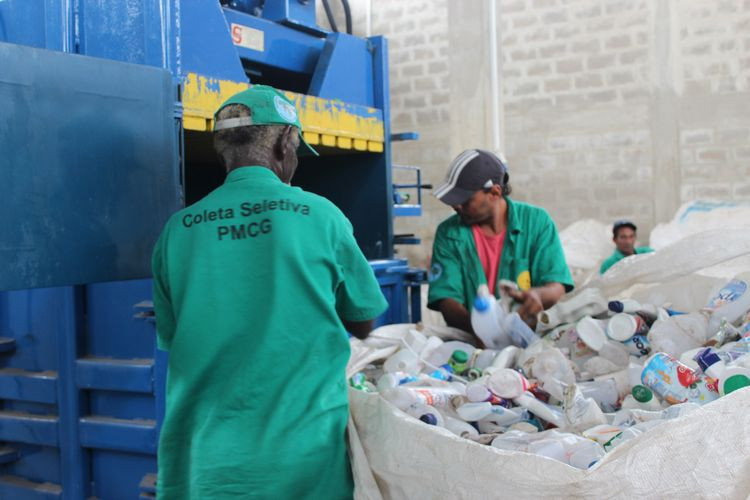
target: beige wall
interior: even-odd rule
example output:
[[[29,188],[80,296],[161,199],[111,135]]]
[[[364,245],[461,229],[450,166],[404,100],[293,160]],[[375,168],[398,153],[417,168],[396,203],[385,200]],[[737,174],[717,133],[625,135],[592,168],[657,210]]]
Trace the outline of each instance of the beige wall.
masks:
[[[638,222],[643,239],[655,224],[670,219],[681,203],[694,199],[750,200],[750,0],[496,0],[502,137],[503,148],[510,165],[514,197],[547,208],[560,228],[582,218],[592,217],[607,222],[624,216]],[[484,0],[372,0],[372,33],[386,35],[390,41],[392,126],[394,132],[415,130],[422,136],[418,142],[393,144],[394,162],[423,166],[426,182],[439,183],[452,157],[467,147],[492,147],[488,2]],[[434,227],[452,211],[428,195],[422,219],[396,219],[396,232],[414,232],[423,238],[424,246],[398,248],[420,266],[428,260]],[[364,35],[364,1],[352,1],[356,32]]]

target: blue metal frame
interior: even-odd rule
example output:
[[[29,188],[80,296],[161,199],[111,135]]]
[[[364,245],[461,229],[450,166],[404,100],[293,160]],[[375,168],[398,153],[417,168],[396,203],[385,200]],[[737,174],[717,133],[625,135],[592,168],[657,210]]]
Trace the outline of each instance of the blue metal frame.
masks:
[[[359,244],[371,262],[390,307],[377,323],[418,321],[422,271],[409,268],[405,260],[393,260],[393,222],[387,44],[382,36],[363,40],[342,34],[329,34],[310,25],[311,5],[285,4],[287,0],[267,0],[262,19],[220,6],[216,0],[131,0],[111,3],[98,0],[0,0],[0,41],[168,69],[175,81],[192,72],[220,80],[245,81],[256,72],[291,83],[285,89],[342,100],[341,105],[374,107],[386,126],[384,153],[352,153],[302,160],[299,180],[305,188],[327,195],[351,218]],[[134,498],[154,498],[157,438],[164,415],[167,354],[155,348],[154,324],[146,306],[152,293],[150,279],[92,284],[93,277],[81,279],[84,285],[0,293],[0,440],[8,442],[0,445],[0,498]],[[169,180],[142,181],[126,195],[128,178],[122,178],[118,188],[89,187],[88,194],[110,198],[110,204],[138,207],[153,193],[154,184],[168,183],[179,191],[181,180],[176,171],[168,173]],[[234,22],[263,31],[266,48],[262,53],[233,45],[229,25]],[[180,108],[178,103],[167,113],[172,133],[181,137]],[[151,213],[141,216],[140,227],[161,228],[159,217]],[[181,143],[174,144],[174,159],[182,156]],[[92,143],[90,134],[76,142],[77,146]],[[63,216],[72,212],[59,206]],[[97,60],[103,66],[112,62]]]

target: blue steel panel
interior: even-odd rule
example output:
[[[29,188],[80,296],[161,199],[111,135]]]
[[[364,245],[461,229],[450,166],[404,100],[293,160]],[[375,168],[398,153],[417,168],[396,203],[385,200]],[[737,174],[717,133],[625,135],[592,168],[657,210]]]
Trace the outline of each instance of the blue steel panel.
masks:
[[[86,296],[87,322],[86,355],[91,357],[124,359],[133,358],[153,358],[154,327],[145,320],[133,318],[137,311],[135,305],[145,300],[150,300],[152,291],[152,280],[147,279],[121,282],[92,284],[88,286]]]
[[[78,0],[78,24],[80,28],[79,52],[86,55],[120,61],[169,68],[171,36],[169,36],[173,13],[173,1],[165,0],[119,0],[115,2],[103,2],[99,0]]]
[[[90,448],[116,450],[152,454],[156,452],[157,444],[156,422],[152,420],[130,420],[89,416],[81,419],[79,424],[81,445]]]
[[[5,336],[16,340],[16,349],[10,353],[0,355],[0,365],[6,368],[15,368],[33,371],[58,370],[56,332],[59,327],[59,315],[63,307],[63,299],[62,288],[7,292],[0,292],[0,331]]]
[[[315,0],[302,2],[291,0],[266,0],[263,7],[262,17],[269,20],[298,26],[303,29],[309,30],[315,33],[321,32],[316,23],[316,4]]]
[[[150,274],[150,253],[163,223],[181,204],[172,81],[168,71],[0,43],[0,65],[3,69],[3,80],[0,84],[0,115],[8,125],[0,138],[0,196],[7,208],[0,213],[0,258],[4,263],[0,273],[0,289],[22,288],[146,277]]]
[[[393,208],[393,213],[394,217],[413,216],[422,216],[422,209],[421,205],[414,205],[402,204],[400,205],[395,205]]]
[[[79,443],[79,428],[78,423],[80,416],[86,412],[86,405],[80,398],[80,393],[75,383],[75,362],[82,349],[84,326],[84,287],[67,287],[64,293],[64,307],[59,317],[58,341],[59,349],[59,377],[58,392],[59,434],[61,482],[66,495],[72,498],[83,498],[88,495],[89,473],[89,462]]]
[[[119,360],[91,358],[76,361],[76,379],[79,389],[101,389],[106,390],[151,393],[153,392],[153,360]]]
[[[16,347],[16,343],[15,339],[7,337],[0,337],[0,353],[5,353],[9,352],[14,351]]]
[[[336,99],[351,103],[374,107],[373,82],[373,59],[369,41],[343,33],[332,33],[328,36],[316,66],[309,89],[309,94],[328,99]]]
[[[88,393],[89,415],[99,415],[110,416],[123,419],[155,419],[155,407],[153,395],[141,393],[100,390],[90,390]]]
[[[0,41],[14,43],[36,47],[62,51],[72,51],[72,10],[70,1],[50,0],[5,0],[0,3]]]
[[[103,500],[116,499],[131,500],[136,499],[141,490],[140,483],[145,475],[157,471],[157,462],[155,457],[149,457],[139,454],[134,454],[123,452],[112,452],[105,450],[92,450],[93,462],[92,474],[96,479],[93,489],[92,495]]]
[[[191,0],[180,4],[180,13],[181,77],[192,72],[218,79],[242,82],[248,81],[240,60],[233,44],[229,26],[224,16],[224,11],[216,0]]]
[[[14,442],[13,447],[18,449],[20,457],[17,461],[8,464],[2,468],[4,474],[23,477],[36,482],[60,483],[60,461],[58,449],[53,447],[15,443]]]
[[[57,446],[58,442],[58,420],[57,416],[35,415],[3,411],[0,414],[0,440],[52,446]]]
[[[46,500],[63,498],[61,485],[46,483],[39,483],[26,480],[25,479],[11,476],[0,476],[0,498],[6,498],[16,500]]]
[[[15,369],[0,369],[0,399],[14,399],[53,404],[57,402],[57,386],[56,388],[57,377],[54,372],[31,372]]]
[[[227,22],[250,27],[264,32],[264,51],[258,51],[236,46],[236,52],[243,59],[276,68],[299,73],[312,74],[325,42],[323,38],[317,38],[285,26],[229,9],[224,9]],[[212,75],[212,73],[202,73]]]
[[[18,460],[20,456],[18,449],[9,446],[5,446],[0,449],[0,465],[6,464]]]

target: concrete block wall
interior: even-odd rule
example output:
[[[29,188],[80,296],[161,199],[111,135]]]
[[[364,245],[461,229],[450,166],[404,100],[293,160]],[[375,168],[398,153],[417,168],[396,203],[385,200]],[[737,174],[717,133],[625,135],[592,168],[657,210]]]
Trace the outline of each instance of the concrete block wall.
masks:
[[[372,25],[373,33],[384,33],[388,38],[389,47],[392,117],[391,124],[393,133],[415,131],[420,135],[420,140],[394,143],[392,151],[394,164],[420,166],[423,170],[423,182],[436,184],[442,178],[453,153],[451,146],[451,85],[450,78],[449,2],[445,0],[378,0],[373,2]],[[422,238],[422,246],[397,246],[398,255],[407,257],[416,265],[425,265],[431,248],[434,230],[441,220],[452,213],[426,190],[423,194],[424,215],[418,218],[406,217],[394,220],[394,231],[398,234],[414,234]],[[394,182],[409,183],[415,179],[407,172],[396,169],[394,173]]]
[[[680,11],[680,55],[682,59],[683,74],[680,120],[680,134],[681,200],[708,199],[750,200],[750,1],[708,1],[685,2]]]
[[[643,241],[655,224],[669,220],[682,202],[698,199],[750,200],[750,55],[750,0],[497,0],[499,77],[502,100],[502,146],[510,164],[514,197],[545,207],[561,229],[578,219],[591,217],[607,222],[624,216],[638,222]],[[422,166],[426,182],[439,183],[451,159],[467,147],[492,148],[491,94],[489,66],[488,3],[484,1],[377,0],[372,2],[372,33],[385,34],[390,40],[392,131],[416,130],[422,136],[419,142],[394,144],[394,162]],[[396,231],[416,233],[425,243],[420,247],[399,249],[416,264],[424,265],[428,259],[435,226],[452,211],[427,195],[424,218],[396,220]]]
[[[514,0],[500,3],[502,70],[506,153],[512,169],[511,177],[517,198],[547,207],[560,228],[583,217],[593,217],[605,221],[627,216],[650,226],[653,216],[653,194],[652,139],[649,127],[649,55],[651,11],[647,0],[561,2],[553,0]]]

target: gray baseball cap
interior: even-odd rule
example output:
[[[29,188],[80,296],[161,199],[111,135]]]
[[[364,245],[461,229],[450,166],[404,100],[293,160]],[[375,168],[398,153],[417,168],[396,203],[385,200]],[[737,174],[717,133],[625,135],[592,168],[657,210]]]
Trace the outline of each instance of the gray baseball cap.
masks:
[[[461,205],[467,201],[479,190],[491,188],[493,184],[504,185],[508,180],[508,171],[507,162],[502,156],[489,151],[478,149],[470,149],[462,152],[452,162],[444,182],[433,190],[433,194],[442,202],[451,206]]]

